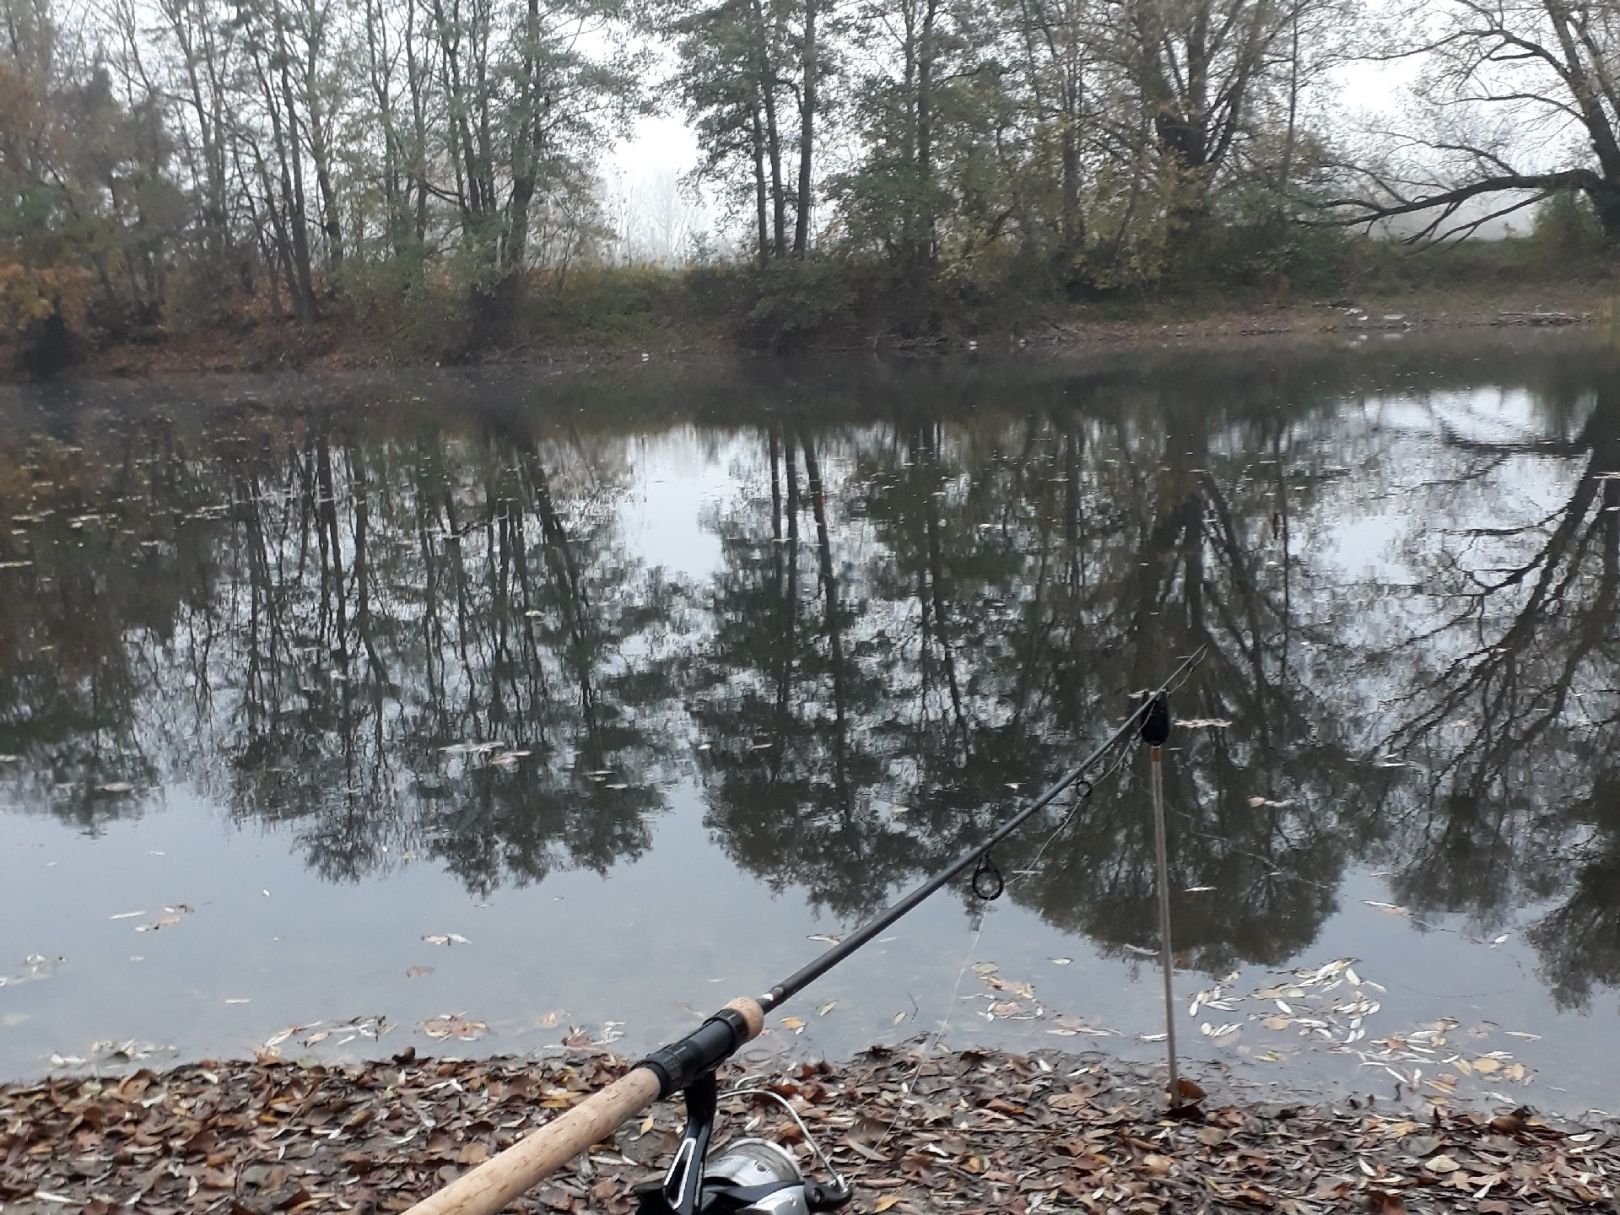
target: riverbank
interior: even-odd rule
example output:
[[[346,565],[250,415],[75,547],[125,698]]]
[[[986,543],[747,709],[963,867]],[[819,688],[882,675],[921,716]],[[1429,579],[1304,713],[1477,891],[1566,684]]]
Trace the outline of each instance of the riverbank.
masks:
[[[1328,1211],[1504,1213],[1613,1209],[1620,1168],[1620,1125],[1566,1125],[1521,1111],[1467,1109],[1441,1101],[1309,1103],[1209,1074],[1193,1117],[1166,1118],[1151,1073],[1091,1056],[923,1053],[913,1047],[870,1051],[844,1064],[798,1064],[763,1081],[790,1101],[857,1192],[852,1211],[914,1214],[938,1210],[1188,1212],[1253,1210],[1302,1215]],[[625,1061],[597,1054],[562,1060],[418,1060],[411,1051],[387,1063],[307,1066],[278,1060],[197,1064],[98,1078],[75,1076],[0,1087],[0,1210],[110,1212],[367,1210],[398,1211],[624,1072]],[[631,1187],[665,1168],[679,1131],[678,1103],[659,1106],[539,1188],[535,1210],[628,1214]],[[775,1103],[741,1097],[723,1102],[718,1141],[761,1134],[795,1147],[803,1136]]]
[[[891,353],[911,356],[981,351],[1056,355],[1178,347],[1219,349],[1383,339],[1417,332],[1580,327],[1611,323],[1614,294],[1603,282],[1535,283],[1504,289],[1475,286],[1348,294],[1326,300],[1271,302],[1215,297],[1079,305],[1058,311],[1026,312],[1016,320],[948,317],[923,337],[859,324],[830,328],[794,347],[797,352]],[[401,331],[336,315],[306,327],[287,322],[250,322],[184,335],[148,335],[144,341],[84,347],[64,378],[159,378],[184,375],[409,368],[461,363],[567,371],[733,356],[748,347],[724,319],[666,300],[667,308],[646,301],[637,317],[599,330],[541,325],[538,336],[514,345],[456,356],[430,339],[401,340]]]

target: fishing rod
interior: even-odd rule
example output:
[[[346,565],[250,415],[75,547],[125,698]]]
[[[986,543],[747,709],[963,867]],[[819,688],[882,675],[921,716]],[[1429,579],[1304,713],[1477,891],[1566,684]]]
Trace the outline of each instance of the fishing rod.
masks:
[[[832,1210],[850,1201],[850,1189],[835,1172],[832,1185],[802,1181],[792,1157],[767,1140],[744,1140],[719,1161],[705,1162],[718,1099],[715,1069],[763,1031],[765,1015],[821,977],[974,865],[973,891],[987,900],[999,896],[1004,884],[989,855],[993,848],[1069,789],[1080,785],[1080,800],[1093,792],[1086,775],[1134,731],[1166,709],[1168,695],[1204,659],[1205,646],[1184,659],[1158,689],[1144,697],[1108,738],[982,842],[761,996],[734,999],[689,1034],[648,1054],[619,1079],[409,1209],[406,1215],[492,1215],[655,1102],[681,1090],[686,1101],[687,1125],[665,1180],[637,1188],[641,1215],[722,1215],[747,1212],[793,1215]]]

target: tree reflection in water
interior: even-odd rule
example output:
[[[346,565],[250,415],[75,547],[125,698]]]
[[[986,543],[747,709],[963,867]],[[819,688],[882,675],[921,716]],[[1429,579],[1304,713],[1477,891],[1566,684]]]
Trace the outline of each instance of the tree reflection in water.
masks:
[[[1183,730],[1168,773],[1177,897],[1178,944],[1197,968],[1283,963],[1314,941],[1352,867],[1377,863],[1415,913],[1459,913],[1481,935],[1529,905],[1546,980],[1565,1003],[1620,984],[1620,772],[1613,757],[1620,543],[1620,426],[1612,357],[1581,346],[1542,355],[1461,347],[1366,356],[1324,351],[1266,364],[1239,358],[1040,367],[737,373],[544,390],[436,380],[411,404],[361,381],[186,407],[127,400],[17,401],[0,458],[0,499],[13,524],[0,543],[0,740],[5,798],[93,829],[168,783],[190,782],[246,822],[280,824],[324,878],[351,882],[420,857],[481,893],[577,866],[601,872],[646,851],[671,782],[696,781],[711,838],[741,869],[852,920],[985,835],[1017,796],[1059,769],[1189,649],[1206,644],[1210,656],[1176,702],[1180,715],[1232,723]],[[1064,832],[1065,805],[1006,848],[1014,896],[1056,925],[1120,951],[1154,944],[1153,853],[1137,766],[1104,784]],[[735,487],[706,508],[701,525],[720,545],[714,574],[665,569],[634,544],[637,435],[685,426],[734,450]],[[699,404],[671,418],[672,393]]]

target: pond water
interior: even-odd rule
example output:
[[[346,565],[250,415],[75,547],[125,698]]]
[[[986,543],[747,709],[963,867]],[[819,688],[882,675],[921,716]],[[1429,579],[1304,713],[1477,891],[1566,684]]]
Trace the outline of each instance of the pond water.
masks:
[[[0,1076],[276,1050],[289,1057],[653,1047],[735,995],[758,993],[985,834],[1124,717],[1131,692],[1155,684],[1199,644],[1209,655],[1174,699],[1179,724],[1165,762],[1182,1050],[1253,1080],[1399,1097],[1610,1107],[1620,1054],[1620,355],[1589,337],[1496,335],[1324,349],[1123,355],[1083,362],[839,362],[389,378],[239,379],[5,390],[0,415]],[[778,1013],[754,1054],[847,1054],[939,1030],[948,1044],[1091,1049],[1153,1061],[1162,1029],[1146,755],[1130,751],[1078,810],[1063,801],[997,851],[1008,893],[991,905],[953,887]]]

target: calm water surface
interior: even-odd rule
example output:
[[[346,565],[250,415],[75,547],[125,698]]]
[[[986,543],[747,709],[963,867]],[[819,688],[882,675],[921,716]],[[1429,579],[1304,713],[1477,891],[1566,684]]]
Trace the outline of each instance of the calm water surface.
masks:
[[[1181,725],[1168,760],[1179,1029],[1186,1050],[1256,1082],[1611,1109],[1620,1059],[1620,356],[1591,339],[1491,338],[1298,352],[1129,356],[1091,363],[827,364],[389,380],[233,380],[7,391],[0,415],[0,1076],[279,1049],[286,1056],[550,1050],[591,1040],[635,1052],[680,1031],[727,998],[760,991],[978,838],[1088,746],[1198,643],[1210,656],[1175,701]],[[1145,755],[1131,754],[1076,814],[1060,805],[997,855],[1010,889],[995,905],[947,892],[785,1009],[756,1051],[839,1054],[943,1028],[951,1044],[1092,1048],[1153,1060],[1162,1028]]]

